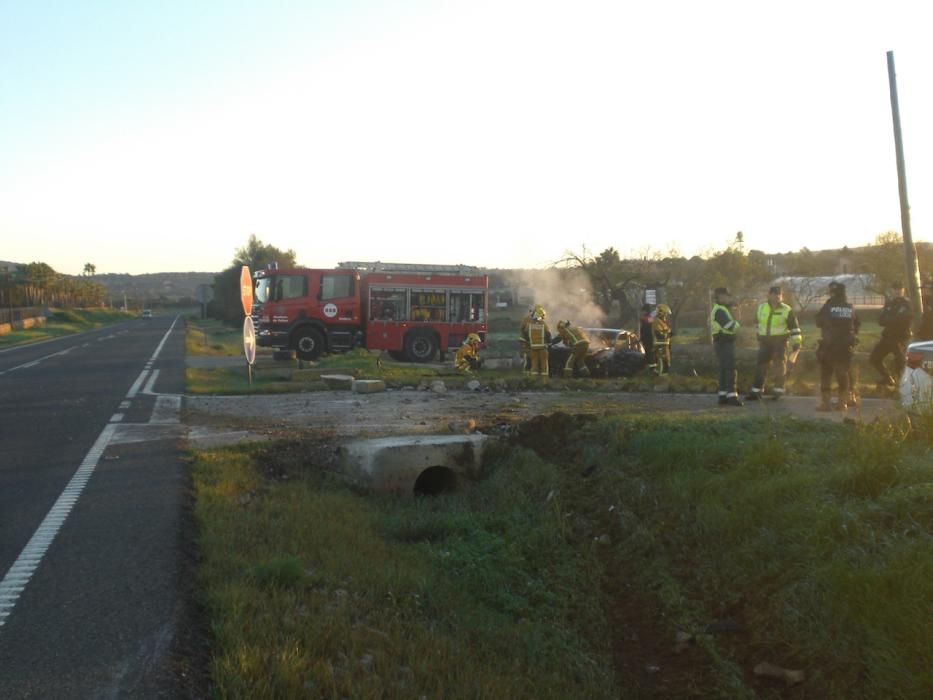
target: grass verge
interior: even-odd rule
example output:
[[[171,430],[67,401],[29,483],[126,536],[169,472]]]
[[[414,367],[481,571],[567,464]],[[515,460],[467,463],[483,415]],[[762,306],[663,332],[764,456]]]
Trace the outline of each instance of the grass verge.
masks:
[[[0,335],[0,347],[4,347],[40,341],[92,330],[105,326],[136,318],[134,314],[105,309],[70,309],[68,310],[53,310],[46,323],[28,329],[14,330],[9,333]]]
[[[728,697],[926,698],[933,687],[933,470],[929,435],[882,424],[847,425],[747,418],[621,415],[579,418],[558,414],[521,425],[512,441],[493,449],[481,481],[463,492],[432,499],[395,499],[355,493],[326,475],[326,446],[280,444],[197,452],[194,471],[203,560],[200,581],[211,620],[213,684],[222,697],[507,697],[511,698]],[[807,680],[794,687],[752,673],[761,661],[805,672]]]
[[[196,507],[204,556],[201,580],[210,617],[214,648],[211,675],[220,697],[354,697],[534,698],[613,697],[616,693],[592,549],[569,542],[561,511],[547,494],[560,488],[561,472],[529,451],[499,450],[487,463],[487,477],[473,489],[441,498],[401,500],[356,494],[327,478],[304,447],[282,445],[200,452],[195,461]]]

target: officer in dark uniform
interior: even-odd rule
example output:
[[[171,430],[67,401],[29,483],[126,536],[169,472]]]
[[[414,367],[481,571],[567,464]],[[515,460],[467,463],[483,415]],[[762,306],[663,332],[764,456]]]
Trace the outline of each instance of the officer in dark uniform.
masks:
[[[830,297],[816,315],[816,325],[821,331],[821,338],[817,350],[817,357],[820,367],[820,375],[821,401],[817,408],[820,412],[832,410],[831,399],[833,374],[836,378],[839,398],[836,408],[845,411],[851,401],[849,377],[854,348],[856,344],[860,323],[852,304],[848,303],[844,284],[834,281],[829,286]]]
[[[870,354],[869,361],[879,375],[878,389],[894,389],[904,369],[906,357],[906,347],[911,335],[911,327],[913,315],[910,303],[904,295],[904,285],[898,282],[891,285],[891,294],[883,308],[878,321],[882,328],[881,338]],[[890,375],[883,361],[889,354],[893,356],[893,367],[895,376]]]

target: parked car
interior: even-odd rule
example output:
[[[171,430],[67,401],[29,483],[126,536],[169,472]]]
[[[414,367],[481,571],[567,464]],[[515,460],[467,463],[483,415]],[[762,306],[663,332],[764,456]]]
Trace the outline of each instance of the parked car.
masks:
[[[632,376],[645,367],[647,362],[645,352],[637,334],[621,329],[597,328],[583,328],[591,343],[585,360],[591,375],[595,377],[627,377]],[[561,375],[571,350],[561,341],[551,346],[549,350],[549,367],[551,375]]]
[[[149,319],[153,318],[153,314],[151,310],[149,309],[145,309],[142,313],[142,318],[145,319]]]
[[[920,341],[909,344],[907,350],[906,367],[900,379],[898,394],[898,399],[901,406],[910,413],[926,415],[933,415],[933,341]]]

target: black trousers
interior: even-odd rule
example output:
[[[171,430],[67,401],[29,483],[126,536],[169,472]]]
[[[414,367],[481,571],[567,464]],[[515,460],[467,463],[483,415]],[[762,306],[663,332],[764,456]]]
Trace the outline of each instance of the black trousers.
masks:
[[[893,367],[895,374],[893,380],[898,380],[903,372],[906,362],[906,351],[907,339],[883,335],[869,356],[869,362],[877,371],[882,381],[891,380],[891,376],[884,364],[884,360],[889,354],[893,354]]]
[[[756,372],[753,387],[762,390],[768,373],[773,361],[775,364],[775,371],[773,379],[774,388],[784,388],[786,368],[785,355],[788,336],[772,337],[760,337],[756,366]]]
[[[840,397],[846,397],[849,390],[849,380],[853,353],[851,348],[835,348],[831,346],[826,346],[822,340],[821,345],[817,352],[817,356],[820,366],[820,383],[821,393],[825,395],[831,393],[833,376],[835,376]]]
[[[718,386],[719,394],[731,395],[736,394],[736,388],[737,376],[735,364],[735,342],[734,337],[728,336],[729,339],[719,338],[714,338],[714,351],[719,365],[718,378]]]

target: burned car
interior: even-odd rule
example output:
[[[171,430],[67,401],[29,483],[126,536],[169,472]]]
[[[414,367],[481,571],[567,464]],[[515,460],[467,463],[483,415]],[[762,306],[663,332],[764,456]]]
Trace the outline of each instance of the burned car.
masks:
[[[592,328],[582,328],[589,339],[589,348],[584,361],[592,377],[631,377],[647,365],[645,352],[637,334],[622,329]],[[552,376],[560,376],[570,354],[570,350],[561,340],[549,346],[549,371]]]

